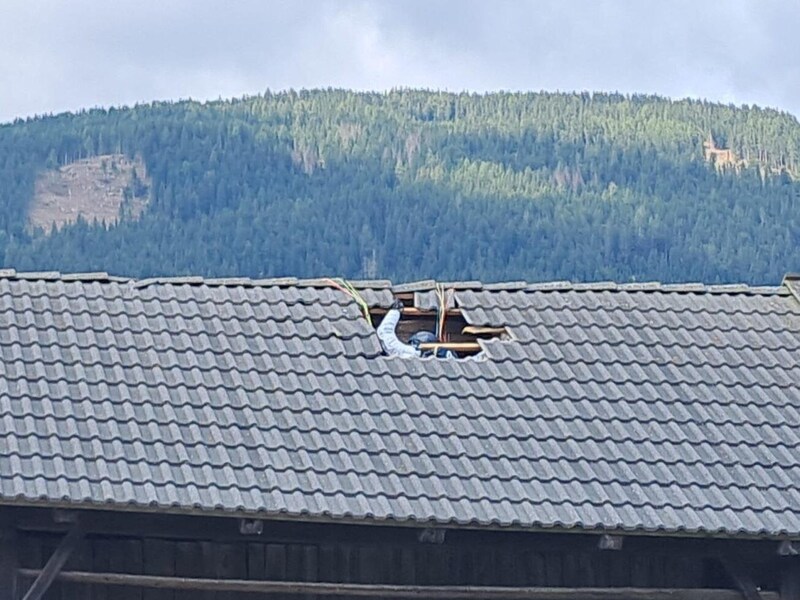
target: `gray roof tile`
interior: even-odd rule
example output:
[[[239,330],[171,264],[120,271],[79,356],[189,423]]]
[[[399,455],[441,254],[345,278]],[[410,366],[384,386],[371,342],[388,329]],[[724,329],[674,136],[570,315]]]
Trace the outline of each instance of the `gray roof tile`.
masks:
[[[800,303],[795,279],[778,288],[703,285],[523,283],[481,285],[479,281],[447,284],[468,323],[507,327],[511,341],[483,341],[483,355],[462,361],[408,360],[382,356],[376,336],[353,301],[326,280],[208,280],[185,278],[128,282],[99,274],[68,276],[0,271],[0,497],[4,500],[171,507],[175,509],[526,527],[568,527],[737,534],[800,535],[800,396],[796,384],[800,375]],[[419,304],[435,306],[435,281],[396,286],[378,281],[355,283],[370,306],[389,306],[393,291],[414,291]]]

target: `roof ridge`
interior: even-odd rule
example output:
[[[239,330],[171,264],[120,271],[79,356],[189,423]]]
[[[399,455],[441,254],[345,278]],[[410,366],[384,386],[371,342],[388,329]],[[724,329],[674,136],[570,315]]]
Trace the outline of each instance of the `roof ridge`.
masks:
[[[396,284],[387,279],[345,280],[356,289],[389,289],[395,293],[422,292],[435,290],[438,284],[448,289],[497,292],[504,291],[543,292],[632,292],[742,294],[752,295],[793,294],[798,288],[797,296],[800,301],[800,276],[787,275],[780,285],[750,285],[745,283],[705,284],[700,282],[664,283],[658,281],[630,282],[601,281],[595,282],[574,282],[567,280],[528,282],[523,280],[486,283],[476,280],[441,282],[432,279]],[[0,269],[0,279],[10,279],[35,281],[90,282],[130,282],[134,288],[143,288],[153,285],[201,285],[225,287],[288,287],[327,288],[336,286],[337,277],[298,278],[294,277],[251,278],[245,277],[161,276],[141,278],[113,276],[105,272],[62,273],[58,271],[41,271],[19,272],[12,268]]]
[[[594,282],[584,282],[556,281],[554,282],[542,282],[528,284],[523,291],[530,292],[561,292],[565,291],[586,292],[629,292],[678,293],[682,294],[691,293],[764,295],[788,293],[784,286],[754,285],[743,283],[719,284],[706,284],[698,282],[672,283],[663,283],[658,281],[617,283],[612,281]]]
[[[0,279],[11,279],[31,281],[51,281],[74,282],[126,282],[131,281],[131,278],[113,276],[106,272],[99,271],[93,272],[84,272],[64,274],[58,271],[41,271],[19,272],[12,268],[0,269]]]

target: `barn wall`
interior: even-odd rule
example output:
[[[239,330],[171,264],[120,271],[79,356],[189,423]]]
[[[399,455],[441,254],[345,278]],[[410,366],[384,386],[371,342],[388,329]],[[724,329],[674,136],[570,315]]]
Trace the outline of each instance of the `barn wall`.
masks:
[[[375,584],[510,586],[694,588],[732,588],[736,586],[722,567],[718,557],[727,556],[753,577],[753,583],[765,591],[781,589],[781,572],[790,567],[800,582],[800,557],[777,557],[778,542],[767,540],[694,539],[640,536],[625,536],[622,550],[599,550],[597,533],[544,533],[474,530],[459,528],[447,530],[443,544],[420,541],[421,529],[410,527],[263,520],[261,535],[244,535],[238,518],[103,511],[66,512],[34,507],[0,508],[0,591],[4,591],[9,562],[20,568],[41,569],[77,519],[87,533],[63,570],[211,578]],[[53,600],[129,599],[142,600],[182,600],[212,598],[219,600],[249,600],[253,595],[165,591],[55,583],[47,598]],[[21,580],[17,597],[21,599],[31,580]],[[315,600],[307,596],[284,596],[288,599]],[[800,600],[800,590],[796,597],[788,593],[787,599]],[[12,598],[0,592],[0,599]]]
[[[439,585],[579,586],[696,587],[713,585],[703,561],[683,556],[648,555],[609,551],[573,552],[565,550],[542,552],[510,545],[463,546],[427,544],[301,543],[226,543],[146,538],[142,539],[92,536],[84,541],[64,568],[69,570],[205,577],[313,581]],[[119,587],[111,588],[57,583],[46,598],[54,600],[122,599],[151,600],[186,600],[197,598],[236,599],[249,597],[235,594],[206,594],[153,590],[141,591]],[[26,568],[42,568],[58,543],[60,535],[27,533],[19,539],[19,564]]]

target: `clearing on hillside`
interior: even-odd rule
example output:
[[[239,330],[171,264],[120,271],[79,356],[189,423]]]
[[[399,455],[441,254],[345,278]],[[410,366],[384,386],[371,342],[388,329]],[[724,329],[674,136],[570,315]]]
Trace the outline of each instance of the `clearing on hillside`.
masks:
[[[124,214],[130,218],[139,218],[147,203],[150,183],[141,157],[132,158],[119,154],[108,154],[84,159],[41,173],[36,181],[34,197],[29,210],[28,219],[29,228],[41,228],[48,233],[75,222],[80,217],[89,222],[97,221],[109,224],[117,222]]]

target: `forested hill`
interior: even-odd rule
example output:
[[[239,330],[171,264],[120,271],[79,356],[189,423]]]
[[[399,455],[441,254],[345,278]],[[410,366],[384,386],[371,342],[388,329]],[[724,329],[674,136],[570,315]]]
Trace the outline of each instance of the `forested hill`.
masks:
[[[407,91],[372,93],[329,90],[278,93],[232,101],[163,103],[37,118],[0,126],[0,263],[18,270],[106,271],[121,275],[192,274],[211,276],[314,276],[335,274],[351,278],[525,280],[547,279],[778,282],[785,271],[800,270],[799,125],[793,116],[775,111],[651,97],[608,94],[497,93],[484,95]]]

